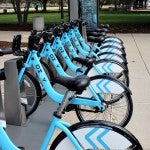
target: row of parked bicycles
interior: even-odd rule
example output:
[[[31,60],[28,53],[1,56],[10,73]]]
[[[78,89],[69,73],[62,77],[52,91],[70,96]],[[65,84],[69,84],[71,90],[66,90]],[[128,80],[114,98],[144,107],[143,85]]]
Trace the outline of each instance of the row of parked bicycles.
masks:
[[[47,95],[50,99],[59,104],[57,110],[53,113],[53,117],[46,135],[40,150],[46,150],[51,140],[56,128],[58,128],[62,131],[51,144],[50,150],[78,150],[117,149],[117,150],[124,149],[142,150],[142,147],[137,138],[126,129],[124,128],[129,122],[131,118],[133,110],[133,104],[131,94],[129,87],[129,74],[125,50],[122,40],[114,36],[109,36],[106,34],[109,27],[108,25],[103,25],[99,28],[87,30],[87,36],[88,44],[79,31],[79,24],[86,25],[82,20],[75,20],[51,28],[47,28],[40,32],[33,30],[28,39],[28,46],[25,50],[21,48],[21,35],[16,35],[13,40],[11,50],[1,50],[0,55],[13,54],[18,57],[18,79],[20,88],[21,102],[25,110],[27,118],[34,113],[45,96]],[[5,150],[15,150],[20,149],[12,143],[2,126],[0,128],[0,147]],[[62,120],[62,116],[65,112],[69,112],[74,110],[80,122],[72,125]],[[5,69],[1,69],[0,76],[0,80],[5,80]],[[56,84],[65,87],[60,92],[55,86]]]

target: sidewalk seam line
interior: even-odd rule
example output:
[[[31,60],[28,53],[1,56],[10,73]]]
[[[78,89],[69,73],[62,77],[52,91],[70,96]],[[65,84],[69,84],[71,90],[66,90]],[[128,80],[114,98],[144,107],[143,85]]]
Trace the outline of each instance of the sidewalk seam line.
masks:
[[[150,71],[149,71],[145,61],[144,62],[144,58],[143,58],[139,48],[135,39],[133,35],[134,34],[131,34],[137,48],[139,54],[142,60],[147,71],[150,77]]]

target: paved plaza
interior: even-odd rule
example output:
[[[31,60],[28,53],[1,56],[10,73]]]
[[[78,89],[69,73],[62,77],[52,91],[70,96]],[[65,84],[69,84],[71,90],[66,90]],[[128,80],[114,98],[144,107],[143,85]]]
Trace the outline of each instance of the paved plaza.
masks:
[[[130,88],[132,92],[132,97],[134,106],[133,115],[129,124],[125,127],[130,131],[138,138],[142,145],[144,149],[145,150],[150,150],[150,34],[132,34],[128,33],[130,34],[116,34],[116,36],[121,38],[124,42],[124,43],[126,50],[128,63],[130,80]],[[5,31],[0,31],[0,41],[12,41],[13,35],[20,33],[22,34],[22,42],[26,42],[30,33],[31,32]],[[5,60],[8,59],[12,58],[14,56],[5,56],[0,58],[0,67],[2,67]],[[68,119],[67,115],[63,118],[72,122],[76,121],[73,117],[69,118]]]

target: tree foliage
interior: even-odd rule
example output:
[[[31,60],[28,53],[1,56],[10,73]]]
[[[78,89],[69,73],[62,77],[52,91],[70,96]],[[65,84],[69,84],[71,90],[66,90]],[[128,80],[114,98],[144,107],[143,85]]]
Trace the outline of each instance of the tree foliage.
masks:
[[[125,11],[132,9],[130,8],[134,6],[137,7],[146,7],[147,1],[149,0],[99,0],[100,5],[101,9],[103,5],[106,4],[113,4],[115,8],[115,10],[122,9],[123,10],[127,10]]]
[[[63,18],[63,4],[68,2],[68,0],[7,0],[7,2],[10,1],[12,3],[14,11],[17,15],[18,20],[18,24],[20,25],[25,24],[27,24],[27,21],[29,9],[31,5],[32,4],[36,6],[38,6],[34,8],[36,8],[36,11],[38,11],[38,8],[39,6],[36,5],[39,4],[42,6],[42,11],[44,12],[48,11],[46,9],[48,1],[49,3],[58,4],[60,6],[61,14],[61,18]],[[4,0],[0,0],[0,1],[4,2]],[[21,5],[24,4],[23,6]],[[5,1],[6,3],[6,0]]]

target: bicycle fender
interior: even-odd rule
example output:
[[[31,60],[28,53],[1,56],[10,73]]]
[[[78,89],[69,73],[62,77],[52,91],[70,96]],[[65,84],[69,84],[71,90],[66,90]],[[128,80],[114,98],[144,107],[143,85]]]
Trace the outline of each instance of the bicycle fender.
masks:
[[[112,55],[113,55],[119,58],[125,63],[127,64],[127,60],[125,58],[118,54],[111,52],[104,52],[97,55],[100,57],[101,57],[105,55],[109,55],[107,56]],[[108,56],[107,59],[109,58]],[[104,59],[103,57],[102,59]]]
[[[128,86],[127,87],[124,83],[117,79],[113,77],[106,75],[95,75],[97,76],[90,77],[90,79],[91,81],[95,79],[107,79],[114,82],[115,83],[116,83],[122,87],[123,89],[131,94],[132,94],[132,93]],[[115,87],[114,86],[114,88],[115,88]]]
[[[128,68],[118,62],[112,60],[106,59],[107,60],[100,61],[96,61],[93,65],[93,66],[87,69],[85,73],[87,75],[90,77],[90,76],[99,75],[111,73],[119,73],[124,72],[128,74]]]
[[[115,60],[109,59],[100,59],[102,60],[98,60],[93,63],[95,64],[104,63],[104,62],[108,63],[108,62],[116,64],[122,67],[124,71],[128,71],[128,68],[121,63]]]

